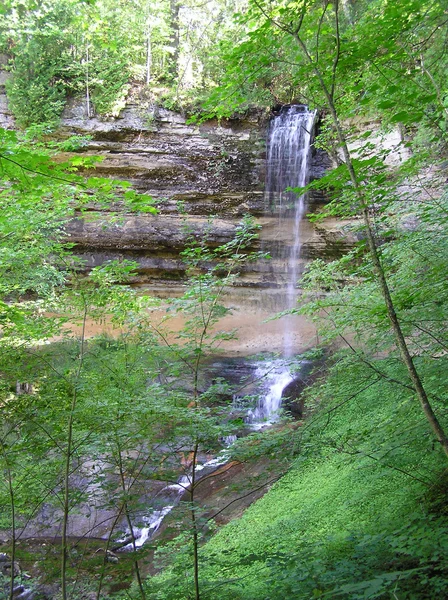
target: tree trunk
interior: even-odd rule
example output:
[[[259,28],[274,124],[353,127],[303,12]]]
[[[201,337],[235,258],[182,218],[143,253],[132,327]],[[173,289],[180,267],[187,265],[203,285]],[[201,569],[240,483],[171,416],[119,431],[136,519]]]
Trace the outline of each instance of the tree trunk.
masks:
[[[170,0],[170,46],[172,49],[167,70],[170,76],[174,79],[176,79],[178,75],[179,49],[180,35],[179,13],[180,9],[179,0]]]
[[[73,391],[67,430],[67,443],[64,470],[63,514],[61,541],[61,580],[62,596],[63,600],[68,600],[67,585],[67,573],[68,551],[67,535],[68,529],[68,521],[70,509],[70,477],[72,461],[73,443],[73,431],[74,427],[75,411],[77,404],[77,396],[78,384],[84,361],[86,324],[87,318],[87,306],[85,303],[84,308],[80,349],[78,359],[78,366],[73,384]]]
[[[190,495],[191,510],[193,547],[194,584],[195,600],[200,600],[199,573],[199,563],[198,554],[199,544],[198,525],[196,517],[194,502],[195,490],[195,469],[197,461],[197,456],[199,447],[198,443],[196,443],[193,451],[192,472],[191,482],[189,495]]]
[[[87,43],[86,52],[86,104],[87,118],[91,118],[91,113],[90,92],[89,69],[90,56],[89,53],[89,46]]]
[[[152,57],[151,36],[151,25],[150,18],[149,14],[147,19],[146,42],[146,85],[149,85],[151,78]]]

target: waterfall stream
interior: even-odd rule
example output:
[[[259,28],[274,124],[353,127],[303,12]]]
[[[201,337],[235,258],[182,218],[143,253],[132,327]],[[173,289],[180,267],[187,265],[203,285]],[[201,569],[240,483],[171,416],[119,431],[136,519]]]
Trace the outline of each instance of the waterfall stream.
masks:
[[[285,311],[295,307],[297,298],[297,281],[299,277],[299,260],[302,243],[300,226],[305,212],[305,195],[298,195],[289,188],[303,188],[308,182],[310,152],[312,133],[316,112],[310,111],[303,105],[284,106],[278,115],[272,119],[268,132],[267,151],[266,200],[270,209],[279,213],[278,238],[283,241],[286,231],[291,230],[291,240],[285,256],[286,269],[285,278]],[[293,335],[291,321],[284,317],[282,321],[284,327],[283,352],[286,357],[293,355]]]
[[[286,385],[293,380],[293,376],[283,361],[276,361],[269,365],[263,364],[258,367],[255,373],[255,377],[263,378],[263,390],[259,397],[256,407],[249,410],[245,421],[252,430],[258,430],[273,424],[277,420],[279,411],[281,406],[282,392]]]
[[[290,310],[295,306],[297,298],[297,282],[299,275],[298,263],[302,242],[300,232],[300,226],[305,210],[305,195],[299,196],[287,188],[302,188],[308,183],[308,167],[313,126],[316,113],[308,110],[305,106],[294,105],[283,107],[278,115],[272,119],[268,132],[267,155],[266,198],[270,207],[279,213],[278,236],[282,240],[282,235],[287,228],[292,228],[292,239],[286,257],[285,309]],[[282,391],[295,377],[284,360],[277,360],[269,364],[263,363],[258,365],[253,378],[262,382],[257,406],[248,410],[245,421],[251,430],[258,430],[277,421],[282,399]],[[145,526],[140,528],[134,527],[135,545],[139,548],[156,533],[166,515],[176,506],[191,483],[191,474],[181,476],[177,483],[168,485],[160,492],[166,503],[162,508],[143,518]],[[293,331],[288,318],[283,317],[282,322],[284,329],[283,354],[289,358],[293,353]],[[225,448],[216,458],[195,467],[195,473],[202,471],[209,472],[226,463],[228,459],[228,453]],[[228,436],[223,442],[228,448],[236,440],[236,436]],[[133,546],[129,544],[123,549],[129,549]]]
[[[154,510],[148,515],[143,517],[144,527],[133,526],[133,533],[135,540],[135,547],[139,548],[143,546],[145,542],[152,538],[162,524],[165,517],[177,506],[183,495],[192,483],[191,473],[181,476],[176,483],[167,485],[160,491],[160,499],[165,500],[165,504],[160,510]],[[196,464],[195,469],[196,478],[198,473],[202,471],[211,472],[228,461],[229,457],[225,449],[217,457],[202,464]],[[132,550],[134,545],[130,542],[120,548],[120,550]],[[117,542],[124,541],[129,539],[130,531],[127,531],[125,537]]]
[[[295,378],[286,360],[276,359],[269,362],[265,361],[254,363],[253,378],[257,383],[258,397],[257,405],[253,409],[248,409],[245,421],[248,429],[258,431],[273,424],[278,420],[282,399],[282,392],[286,385]],[[159,505],[164,504],[161,508],[152,510],[152,512],[142,518],[144,525],[139,527],[133,526],[136,548],[142,547],[147,541],[153,537],[162,524],[164,519],[179,503],[191,484],[192,479],[191,472],[181,476],[176,483],[167,484],[158,495]],[[202,475],[207,475],[228,462],[230,457],[229,448],[237,439],[237,435],[230,435],[221,440],[226,447],[214,458],[203,463],[198,463],[195,468],[196,480],[200,479]],[[127,543],[121,550],[132,550],[132,543]],[[129,540],[130,531],[126,531],[126,536],[117,542]],[[234,408],[240,409],[238,399],[235,397]]]
[[[306,106],[292,105],[283,107],[278,115],[271,121],[268,134],[267,146],[266,199],[270,209],[278,211],[279,216],[278,229],[278,238],[282,239],[284,231],[292,227],[292,243],[286,253],[286,283],[284,307],[286,311],[293,309],[297,301],[297,281],[299,277],[299,260],[302,242],[301,235],[301,222],[305,213],[305,194],[298,195],[290,189],[305,187],[309,179],[309,165],[312,136],[316,111],[309,111]],[[255,430],[275,422],[281,406],[283,390],[294,378],[285,362],[279,362],[266,377],[269,388],[260,397],[256,407],[248,412],[246,422]],[[293,355],[293,327],[290,319],[283,317],[281,321],[284,330],[283,343],[283,356],[288,357]]]

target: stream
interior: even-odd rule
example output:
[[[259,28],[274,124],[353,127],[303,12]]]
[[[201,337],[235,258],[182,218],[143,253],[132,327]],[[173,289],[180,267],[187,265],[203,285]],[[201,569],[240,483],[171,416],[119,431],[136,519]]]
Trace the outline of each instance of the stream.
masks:
[[[308,182],[309,163],[314,124],[316,113],[301,105],[283,106],[278,114],[270,122],[267,139],[265,200],[267,212],[275,210],[279,216],[277,234],[279,238],[286,234],[290,240],[289,247],[283,261],[285,271],[282,275],[284,282],[281,292],[286,310],[292,310],[297,304],[297,281],[300,276],[299,261],[302,243],[301,226],[306,206],[306,198],[304,194],[299,195],[291,190],[304,187]],[[294,378],[286,360],[275,360],[270,363],[263,362],[255,365],[253,380],[261,383],[257,392],[258,399],[255,406],[247,408],[244,420],[249,431],[258,431],[271,426],[278,420],[282,402],[282,393],[285,388]],[[191,473],[182,476],[176,484],[165,485],[158,496],[158,501],[163,500],[163,507],[143,517],[144,527],[133,527],[134,545],[141,548],[159,529],[165,517],[178,505],[184,493],[191,484]],[[212,472],[227,462],[230,455],[229,450],[237,438],[233,435],[225,437],[222,441],[226,447],[216,458],[195,465],[195,481]],[[283,357],[292,357],[294,350],[294,329],[295,321],[288,317],[283,317],[280,325],[283,329]],[[233,402],[233,409],[238,408],[239,399],[236,395]],[[131,542],[121,549],[131,550],[133,546]],[[128,531],[125,541],[132,533]]]
[[[252,380],[250,384],[256,386],[258,398],[256,405],[245,409],[246,415],[244,419],[247,431],[259,431],[273,425],[280,418],[283,389],[296,377],[297,373],[293,374],[287,361],[280,359],[269,362],[260,362],[252,364]],[[156,500],[163,507],[154,510],[141,518],[143,526],[133,526],[133,532],[135,547],[140,548],[155,535],[160,528],[165,518],[179,503],[191,484],[191,472],[181,476],[176,483],[167,484],[158,494]],[[208,475],[227,463],[230,458],[232,444],[237,440],[237,434],[224,437],[221,441],[225,447],[216,457],[205,462],[196,464],[195,471],[195,481],[200,480],[204,475]],[[245,397],[240,395],[235,395],[231,409],[240,412]],[[130,551],[134,548],[132,542],[120,547],[120,551]],[[117,543],[122,543],[129,540],[131,533],[128,529],[125,534]]]

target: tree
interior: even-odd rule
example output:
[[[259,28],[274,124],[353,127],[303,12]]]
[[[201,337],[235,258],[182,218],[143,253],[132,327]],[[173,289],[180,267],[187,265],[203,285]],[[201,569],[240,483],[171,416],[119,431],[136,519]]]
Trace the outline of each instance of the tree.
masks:
[[[109,548],[126,521],[133,545],[132,562],[141,597],[146,595],[138,563],[143,553],[135,543],[134,527],[148,481],[155,478],[175,482],[180,471],[190,477],[188,508],[192,523],[191,534],[196,555],[201,534],[195,495],[199,483],[195,471],[200,452],[218,447],[222,431],[222,407],[213,405],[213,390],[202,391],[200,373],[207,352],[229,336],[223,333],[213,334],[210,329],[226,311],[220,304],[220,295],[249,256],[244,252],[255,234],[249,219],[240,226],[233,242],[212,251],[205,244],[192,244],[185,254],[193,278],[190,290],[172,308],[188,317],[178,344],[170,343],[160,330],[161,345],[152,332],[147,310],[151,302],[122,286],[134,266],[126,261],[107,264],[92,270],[88,276],[80,275],[69,243],[63,239],[63,223],[94,197],[101,206],[120,190],[129,206],[152,211],[149,201],[118,182],[91,177],[87,182],[52,162],[47,151],[29,151],[26,138],[21,144],[13,132],[4,132],[5,187],[1,197],[5,211],[2,226],[2,353],[1,368],[4,381],[1,409],[4,425],[0,438],[0,463],[6,475],[4,525],[13,528],[11,553],[14,559],[17,540],[45,502],[55,508],[55,523],[61,530],[60,576],[62,597],[68,598],[75,594],[77,583],[71,584],[75,556],[70,533],[71,517],[89,501],[94,504],[103,493],[105,504],[113,514],[96,597],[101,595]],[[112,341],[87,339],[86,324],[107,318],[127,331]],[[17,380],[33,393],[21,396],[14,392]],[[173,387],[168,381],[184,371],[184,383]],[[76,568],[84,569],[86,562],[81,552]],[[14,574],[10,583],[10,598],[14,593]],[[31,487],[24,484],[31,478],[37,482]],[[91,466],[93,456],[97,457],[97,467]]]
[[[349,134],[341,119],[372,105],[377,99],[378,81],[387,82],[391,93],[402,101],[399,111],[389,116],[389,110],[396,106],[389,101],[384,104],[389,122],[407,124],[418,122],[421,111],[413,112],[413,96],[407,96],[418,83],[421,73],[414,70],[408,75],[409,47],[415,42],[423,52],[445,18],[443,7],[438,2],[428,1],[425,5],[408,0],[393,5],[380,1],[367,3],[355,22],[347,21],[341,12],[339,2],[323,3],[305,0],[298,2],[292,7],[281,2],[274,4],[253,0],[244,18],[249,30],[247,37],[233,55],[233,64],[241,64],[243,58],[251,54],[247,72],[252,76],[259,61],[264,70],[272,60],[270,45],[272,41],[281,49],[280,59],[275,61],[277,65],[286,60],[285,55],[291,57],[294,77],[307,82],[299,91],[317,106],[328,111],[333,146],[338,149],[341,165],[330,180],[320,184],[337,185],[342,198],[344,210],[361,217],[373,275],[382,296],[387,317],[403,364],[406,368],[409,379],[430,426],[444,452],[448,457],[448,438],[434,410],[412,356],[397,309],[397,301],[391,289],[374,222],[374,214],[388,209],[396,194],[386,184],[384,156],[370,156],[368,143],[363,146],[364,154],[349,149]],[[441,96],[435,91],[426,100],[434,107],[433,124],[443,128],[444,108],[441,104]],[[391,85],[384,69],[391,69],[400,75],[400,86]]]
[[[87,181],[74,173],[79,166],[92,163],[77,159],[70,163],[58,164],[51,160],[52,151],[42,145],[33,151],[26,136],[19,137],[13,132],[1,130],[2,188],[0,194],[2,217],[0,221],[1,320],[2,328],[2,398],[0,405],[2,420],[0,461],[6,475],[7,513],[2,514],[3,524],[13,531],[11,552],[13,561],[16,551],[16,541],[44,502],[51,501],[62,508],[61,574],[63,595],[67,598],[67,529],[69,514],[83,496],[72,490],[71,478],[78,469],[78,460],[91,435],[87,434],[89,405],[79,402],[84,396],[84,368],[86,353],[85,326],[88,318],[103,318],[105,309],[118,313],[125,299],[119,285],[131,268],[127,263],[108,265],[93,271],[87,279],[80,279],[77,273],[78,263],[71,253],[71,243],[64,238],[64,225],[73,215],[94,198],[101,205],[106,205],[121,191],[125,204],[154,212],[148,197],[139,195],[118,182],[93,177]],[[44,344],[58,336],[64,336],[64,326],[79,317],[83,333],[79,342],[68,345],[66,363],[61,365],[60,352]],[[12,569],[9,596],[14,594],[14,569]]]
[[[225,3],[213,1],[200,4],[170,0],[156,3],[152,0],[134,0],[125,3],[112,0],[101,0],[77,2],[73,0],[52,0],[38,4],[33,0],[9,0],[0,7],[4,19],[0,25],[0,50],[9,57],[12,77],[7,83],[9,103],[19,125],[24,127],[39,124],[56,125],[68,97],[82,95],[86,97],[86,112],[88,117],[98,114],[117,116],[123,108],[130,91],[137,92],[150,102],[163,101],[169,107],[182,107],[186,101],[194,104],[204,87],[221,76],[214,48],[233,27],[231,17],[239,2]]]
[[[231,431],[232,424],[223,425],[228,408],[220,406],[214,397],[221,385],[211,386],[205,390],[201,390],[204,364],[224,340],[233,339],[235,332],[216,332],[212,329],[229,310],[222,303],[224,291],[232,284],[242,266],[248,261],[257,260],[259,253],[247,252],[257,234],[257,230],[251,218],[246,217],[240,224],[232,241],[212,250],[207,247],[207,239],[197,240],[190,234],[188,247],[182,254],[188,268],[189,288],[183,297],[172,302],[175,312],[184,315],[185,325],[178,336],[180,344],[170,343],[168,334],[161,328],[156,331],[172,354],[171,362],[186,368],[191,382],[191,393],[187,407],[186,423],[175,439],[180,440],[187,464],[185,490],[188,497],[187,507],[190,518],[190,528],[184,533],[191,544],[194,598],[201,600],[200,581],[199,549],[204,533],[200,517],[200,510],[196,500],[197,489],[207,479],[214,476],[212,472],[203,478],[198,477],[197,470],[200,453],[219,446],[219,439]]]

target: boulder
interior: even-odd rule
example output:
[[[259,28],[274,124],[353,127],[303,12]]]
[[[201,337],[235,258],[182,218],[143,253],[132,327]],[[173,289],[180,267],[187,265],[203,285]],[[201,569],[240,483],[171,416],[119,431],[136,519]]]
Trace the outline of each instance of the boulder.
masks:
[[[293,380],[283,389],[281,397],[282,397],[282,407],[288,411],[294,418],[301,418],[303,414],[304,402],[301,396],[307,384],[301,377],[298,377]]]

